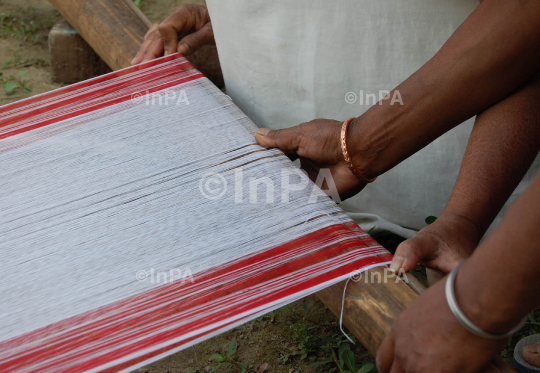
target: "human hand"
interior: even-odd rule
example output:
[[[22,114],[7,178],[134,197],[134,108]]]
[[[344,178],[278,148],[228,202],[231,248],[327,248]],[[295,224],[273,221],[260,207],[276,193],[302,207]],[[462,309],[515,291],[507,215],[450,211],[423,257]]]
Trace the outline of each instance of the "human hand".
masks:
[[[165,55],[179,52],[186,56],[192,54],[205,45],[215,45],[214,35],[212,25],[207,7],[205,6],[193,4],[183,4],[173,10],[172,14],[160,24],[154,24],[146,34],[142,45],[137,54],[131,63],[133,65],[159,57],[165,51]]]
[[[466,330],[457,320],[451,312],[446,300],[444,291],[445,281],[439,281],[413,302],[406,310],[401,313],[395,321],[393,327],[382,343],[377,356],[378,373],[435,373],[439,372],[454,373],[479,373],[505,345],[507,340],[492,340],[480,338]]]
[[[431,269],[440,271],[446,274],[450,272],[461,262],[469,257],[477,246],[481,238],[481,234],[476,225],[460,216],[456,214],[443,212],[439,218],[433,223],[422,229],[411,238],[401,243],[398,247],[396,251],[390,268],[397,272],[407,272],[415,268],[418,262],[419,263]]]
[[[316,181],[321,168],[326,168],[330,171],[337,190],[342,200],[349,198],[360,192],[367,185],[358,179],[350,170],[343,157],[340,141],[342,122],[325,119],[318,119],[286,129],[276,130],[261,129],[254,135],[260,145],[269,148],[278,148],[293,160],[299,157],[301,164],[301,168],[307,172],[311,180]]]

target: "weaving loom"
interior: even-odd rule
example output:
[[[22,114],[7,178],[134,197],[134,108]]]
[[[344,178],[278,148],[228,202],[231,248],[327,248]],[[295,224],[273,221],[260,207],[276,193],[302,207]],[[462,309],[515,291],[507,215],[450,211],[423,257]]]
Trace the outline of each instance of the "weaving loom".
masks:
[[[162,358],[347,278],[350,273],[390,263],[390,254],[361,230],[343,211],[290,162],[281,151],[261,148],[254,139],[255,125],[219,90],[180,55],[175,54],[0,107],[0,227],[3,282],[0,286],[0,372],[105,372],[128,371]]]

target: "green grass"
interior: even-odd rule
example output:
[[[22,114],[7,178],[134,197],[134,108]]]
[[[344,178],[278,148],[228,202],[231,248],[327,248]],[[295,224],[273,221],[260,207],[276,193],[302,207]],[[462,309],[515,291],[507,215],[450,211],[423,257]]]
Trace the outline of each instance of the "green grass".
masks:
[[[28,70],[23,70],[18,75],[17,80],[13,77],[4,78],[3,73],[0,72],[0,79],[2,80],[2,84],[7,95],[13,94],[17,89],[22,89],[24,93],[31,94],[31,88],[25,84],[24,78],[28,72]]]
[[[4,13],[0,14],[0,38],[14,37],[20,40],[34,44],[39,44],[45,46],[47,43],[48,33],[51,27],[61,18],[58,12],[41,12],[33,8],[19,8],[15,13]]]

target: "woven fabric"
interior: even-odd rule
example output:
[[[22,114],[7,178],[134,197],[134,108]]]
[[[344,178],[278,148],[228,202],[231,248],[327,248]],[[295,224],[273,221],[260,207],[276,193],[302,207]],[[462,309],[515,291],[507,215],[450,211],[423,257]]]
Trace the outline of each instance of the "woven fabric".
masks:
[[[2,278],[14,280],[0,283],[0,372],[125,372],[140,367],[347,278],[351,272],[387,264],[391,255],[374,241],[279,151],[261,148],[254,140],[255,125],[221,92],[179,55],[173,55],[0,107],[0,249]]]

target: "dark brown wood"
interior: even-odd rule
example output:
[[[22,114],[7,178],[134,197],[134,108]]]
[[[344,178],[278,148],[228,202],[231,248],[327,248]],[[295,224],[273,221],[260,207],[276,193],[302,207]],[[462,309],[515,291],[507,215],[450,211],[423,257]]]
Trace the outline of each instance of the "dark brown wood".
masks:
[[[116,70],[130,66],[131,61],[141,45],[148,27],[123,0],[91,0],[87,1],[75,0],[49,0],[67,21],[68,21],[94,50],[107,64],[111,69]]]
[[[135,7],[131,0],[49,0],[67,21],[72,25],[83,38],[94,50],[114,71],[130,66],[131,61],[139,49],[151,23],[143,13]],[[188,58],[193,64],[200,71],[220,88],[224,86],[217,50],[215,46],[205,46]]]
[[[105,63],[83,39],[76,30],[71,27],[67,21],[61,20],[56,23],[49,33],[48,40],[49,48],[51,59],[51,65],[53,76],[53,81],[57,83],[71,84],[110,72],[111,70]]]
[[[389,332],[396,317],[411,303],[417,298],[418,294],[403,281],[393,278],[379,282],[377,278],[385,278],[385,268],[375,268],[367,272],[363,278],[368,278],[368,284],[363,280],[356,282],[350,281],[347,287],[343,317],[343,323],[347,328],[368,351],[374,356],[387,333]],[[343,292],[345,281],[316,293],[318,297],[337,317],[340,317]],[[498,356],[497,356],[483,372],[488,373],[517,373]],[[372,275],[376,281],[371,281]],[[416,288],[421,291],[421,287]]]
[[[385,281],[370,281],[366,284],[362,279],[357,282],[349,281],[345,299],[343,323],[347,328],[368,350],[372,355],[376,355],[377,350],[386,335],[390,330],[394,320],[406,307],[416,299],[417,294],[402,281],[395,282],[395,280]],[[330,310],[338,317],[341,313],[342,296],[345,282],[343,282],[316,293],[317,295]],[[380,275],[384,280],[384,268],[375,268],[363,275],[370,279],[373,273],[375,279]]]

